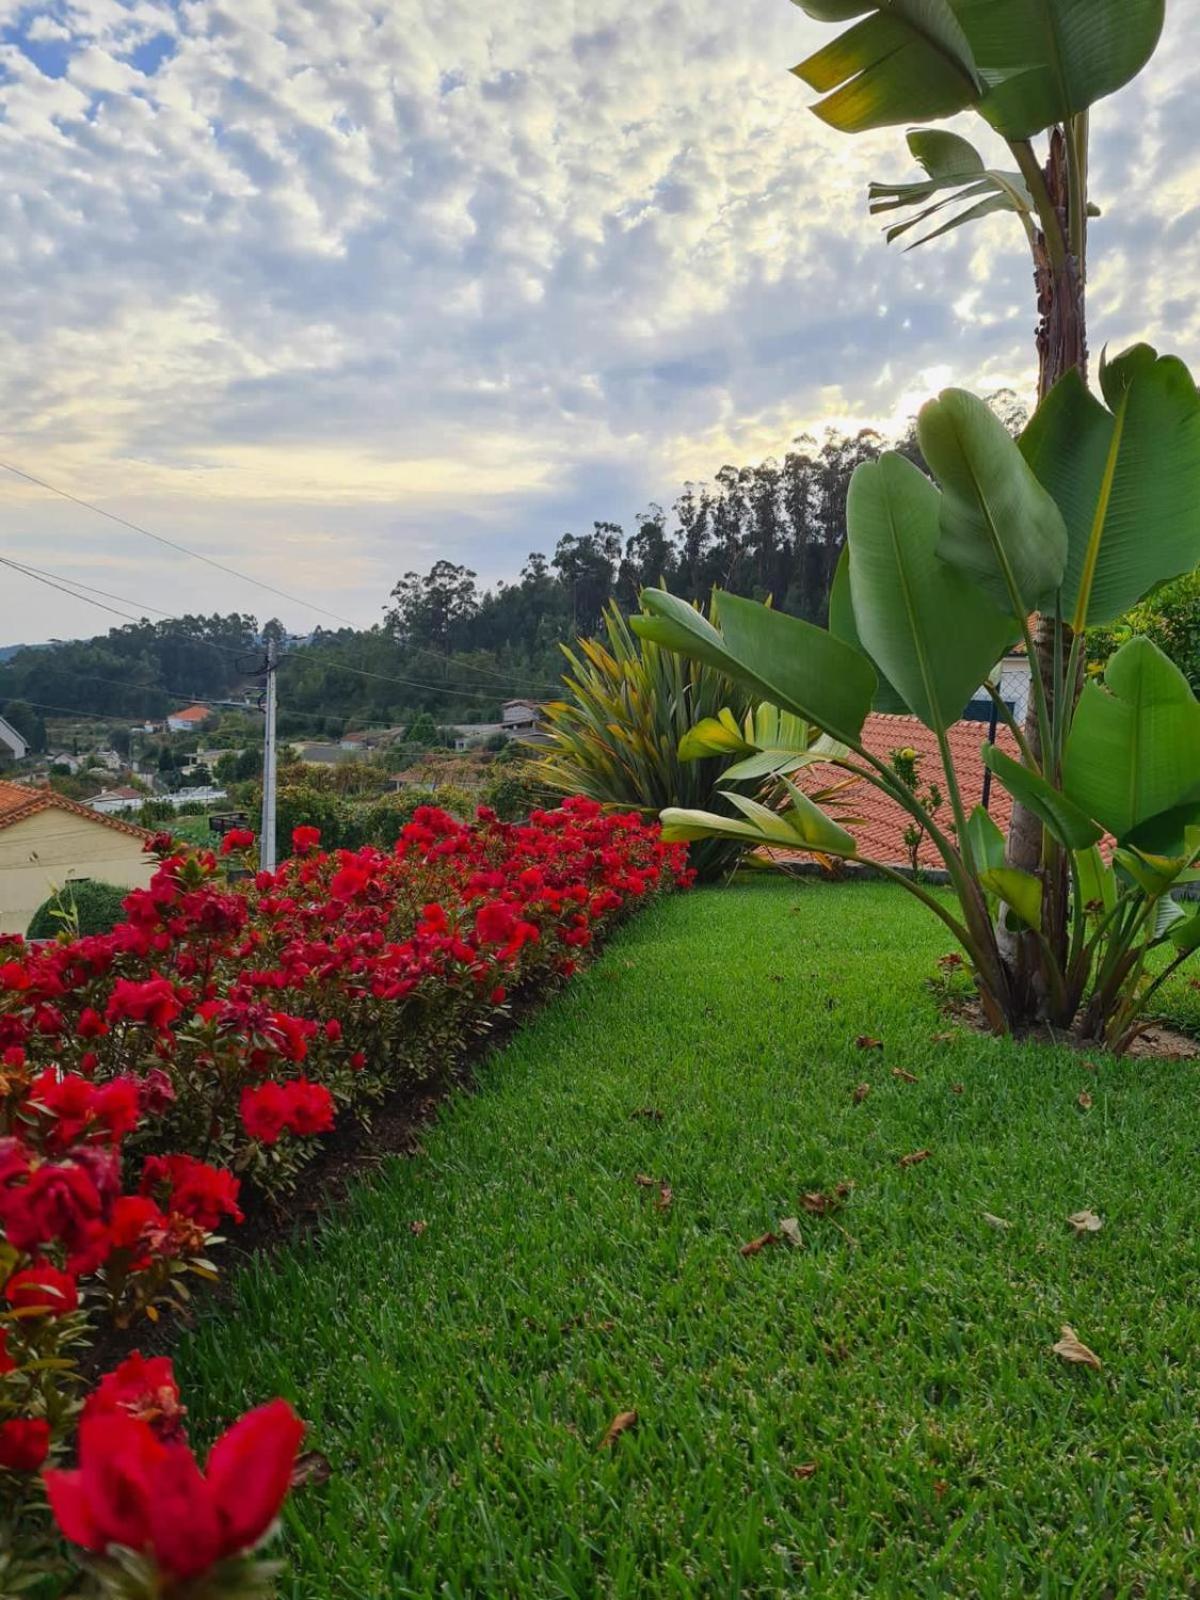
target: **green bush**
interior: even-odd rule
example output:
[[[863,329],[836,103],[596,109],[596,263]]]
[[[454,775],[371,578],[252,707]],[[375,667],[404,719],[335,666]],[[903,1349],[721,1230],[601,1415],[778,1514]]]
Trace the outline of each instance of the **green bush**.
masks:
[[[26,938],[49,941],[65,930],[75,936],[104,934],[124,920],[123,900],[130,890],[119,886],[94,880],[80,880],[67,883],[37,909],[29,925]]]
[[[561,793],[548,785],[537,763],[526,759],[497,761],[480,791],[479,802],[492,808],[502,821],[522,821],[534,810],[540,808],[552,809],[560,803]]]

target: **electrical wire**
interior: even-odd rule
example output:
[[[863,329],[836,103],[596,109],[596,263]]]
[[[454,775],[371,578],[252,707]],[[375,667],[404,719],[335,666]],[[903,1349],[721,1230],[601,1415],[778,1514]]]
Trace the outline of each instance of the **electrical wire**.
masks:
[[[495,704],[497,694],[474,688],[456,688],[447,684],[370,671],[336,660],[327,660],[321,664],[364,678],[443,693],[448,697],[460,699],[469,698]],[[77,593],[63,585],[71,584],[78,589],[106,595],[108,599],[124,599],[126,604],[137,605],[141,603],[67,579],[61,580],[39,569],[0,555],[0,563],[83,602],[135,623],[143,621],[143,617],[120,611],[89,597],[88,593]],[[190,643],[201,644],[230,656],[243,656],[246,652],[186,634],[172,634],[168,636]],[[296,652],[281,656],[279,666],[289,661],[303,663],[304,656]],[[146,607],[169,619],[171,614],[151,607]],[[317,653],[318,646],[305,647]]]
[[[199,561],[275,596],[306,608],[337,621],[357,632],[357,625],[350,619],[339,613],[257,579],[228,564],[215,559],[71,493],[7,461],[0,460],[0,468],[30,483],[192,559]],[[508,676],[497,669],[464,665],[464,669],[504,680]],[[420,646],[410,646],[416,652],[437,658],[437,653]]]
[[[354,629],[355,623],[336,612],[257,579],[228,564],[206,555],[71,493],[9,462],[0,460],[0,468],[26,481],[166,547],[287,601],[317,612]]]

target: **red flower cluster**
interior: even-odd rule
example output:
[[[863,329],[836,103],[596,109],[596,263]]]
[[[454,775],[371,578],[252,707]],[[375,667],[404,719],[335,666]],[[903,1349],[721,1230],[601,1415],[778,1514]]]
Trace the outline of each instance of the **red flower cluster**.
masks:
[[[108,934],[34,946],[0,941],[0,1433],[0,1471],[30,1473],[61,1447],[45,1420],[70,1414],[57,1394],[81,1318],[103,1308],[124,1324],[180,1297],[187,1272],[209,1275],[210,1236],[227,1221],[241,1221],[240,1182],[277,1197],[286,1193],[337,1113],[433,1075],[456,1048],[487,1028],[512,992],[569,977],[596,932],[653,893],[688,881],[684,852],[635,815],[605,815],[596,803],[577,799],[518,826],[482,810],[472,826],[430,807],[418,811],[391,851],[322,852],[317,829],[296,828],[293,857],[276,871],[227,885],[212,851],[175,854],[166,838],[151,842],[160,864],[149,887],[127,896],[125,920]],[[139,1359],[107,1377],[86,1404],[78,1471],[47,1473],[55,1512],[72,1541],[94,1551],[113,1541],[153,1555],[163,1571],[181,1579],[254,1542],[276,1513],[300,1425],[277,1407],[253,1414],[219,1444],[203,1474],[182,1442],[182,1409],[169,1367]],[[224,838],[222,853],[248,849],[254,838],[237,829]]]
[[[43,1474],[51,1509],[66,1538],[96,1555],[118,1545],[151,1558],[167,1583],[194,1578],[224,1560],[254,1548],[272,1525],[286,1496],[303,1426],[286,1402],[277,1400],[245,1415],[215,1443],[203,1473],[186,1441],[170,1361],[145,1362],[137,1354],[103,1380],[88,1405],[79,1432],[79,1466],[74,1470],[50,1469]]]

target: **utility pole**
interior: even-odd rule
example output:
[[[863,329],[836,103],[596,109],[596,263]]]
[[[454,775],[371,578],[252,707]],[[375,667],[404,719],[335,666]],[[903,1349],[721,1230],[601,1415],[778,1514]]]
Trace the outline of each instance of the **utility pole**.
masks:
[[[275,638],[270,636],[266,643],[266,668],[263,782],[259,862],[261,870],[274,871],[276,864],[276,688],[277,650]]]

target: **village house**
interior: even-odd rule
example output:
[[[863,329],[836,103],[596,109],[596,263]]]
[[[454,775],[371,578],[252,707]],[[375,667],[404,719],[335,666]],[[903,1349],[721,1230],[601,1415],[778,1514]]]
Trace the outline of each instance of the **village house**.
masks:
[[[15,728],[2,717],[0,717],[0,762],[8,759],[23,760],[29,751],[28,742]]]
[[[0,780],[0,934],[24,933],[35,910],[64,884],[88,879],[129,888],[148,886],[156,862],[142,850],[151,833],[115,816],[106,816],[52,791]]]
[[[179,711],[169,714],[166,720],[166,728],[172,732],[197,732],[210,720],[213,714],[209,707],[196,704]]]

